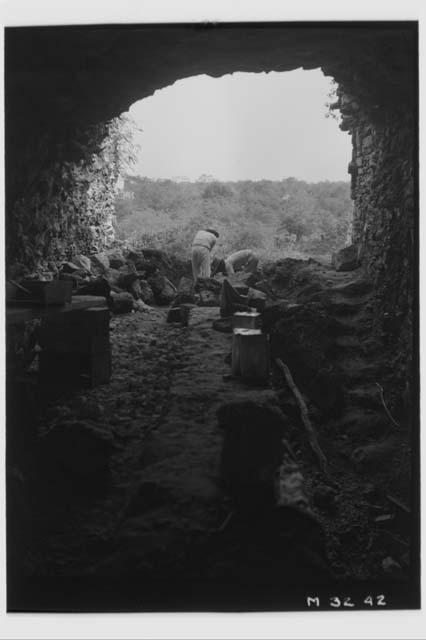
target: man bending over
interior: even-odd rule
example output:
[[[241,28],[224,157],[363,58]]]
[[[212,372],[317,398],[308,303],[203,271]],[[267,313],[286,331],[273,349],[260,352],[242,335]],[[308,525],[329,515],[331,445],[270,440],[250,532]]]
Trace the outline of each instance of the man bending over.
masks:
[[[221,272],[225,275],[230,276],[234,275],[238,271],[244,271],[250,273],[256,272],[258,265],[258,258],[252,250],[240,250],[229,255],[225,260],[221,260],[218,264],[215,271],[217,273]]]

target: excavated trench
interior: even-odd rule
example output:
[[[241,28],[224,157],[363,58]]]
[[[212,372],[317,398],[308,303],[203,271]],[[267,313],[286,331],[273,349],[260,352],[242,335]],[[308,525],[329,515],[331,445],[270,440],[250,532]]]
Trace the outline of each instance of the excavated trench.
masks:
[[[410,446],[405,425],[389,415],[394,389],[386,334],[375,335],[372,326],[372,287],[359,270],[341,274],[314,261],[284,260],[269,267],[263,278],[275,295],[263,314],[264,327],[270,334],[272,356],[284,359],[305,399],[328,465],[324,474],[311,450],[296,401],[279,369],[273,365],[270,382],[255,387],[229,375],[232,335],[214,330],[213,323],[219,316],[219,307],[193,307],[188,326],[166,323],[167,309],[155,307],[111,318],[112,376],[109,384],[43,398],[43,389],[37,389],[26,420],[34,422],[34,410],[40,415],[25,467],[10,467],[10,487],[21,507],[11,514],[10,552],[18,586],[41,580],[83,580],[85,597],[91,579],[110,586],[121,580],[140,596],[137,608],[282,608],[284,596],[310,585],[369,581],[404,584],[410,577]],[[304,475],[303,490],[309,504],[309,515],[291,507],[279,513],[246,488],[245,508],[241,510],[226,481],[223,453],[227,434],[217,417],[235,403],[240,404],[239,421],[253,428],[254,437],[241,436],[226,462],[234,474],[246,464],[246,456],[270,461],[276,453],[263,442],[273,412],[280,411],[283,435],[297,469]],[[89,607],[88,601],[69,598],[66,606]],[[54,607],[55,594],[46,588],[41,591]]]

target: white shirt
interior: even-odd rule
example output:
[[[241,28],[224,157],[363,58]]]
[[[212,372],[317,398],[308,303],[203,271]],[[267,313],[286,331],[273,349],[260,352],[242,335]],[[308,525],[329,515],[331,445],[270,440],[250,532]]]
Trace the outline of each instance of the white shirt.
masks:
[[[204,230],[199,230],[195,236],[193,241],[192,246],[203,246],[211,251],[215,245],[217,239],[215,235],[209,232]]]

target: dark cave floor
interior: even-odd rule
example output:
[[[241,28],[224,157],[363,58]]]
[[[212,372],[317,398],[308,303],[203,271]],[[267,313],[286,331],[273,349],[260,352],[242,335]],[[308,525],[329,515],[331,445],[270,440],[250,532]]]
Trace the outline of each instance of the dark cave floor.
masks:
[[[386,396],[387,353],[368,331],[369,288],[352,284],[363,282],[359,273],[338,274],[323,266],[313,265],[322,272],[330,315],[343,329],[333,334],[331,353],[342,375],[342,406],[337,414],[314,406],[308,393],[304,394],[330,467],[326,476],[317,467],[291,395],[279,371],[274,369],[269,386],[255,388],[229,376],[231,366],[224,361],[231,350],[232,335],[213,330],[211,322],[219,317],[218,307],[193,308],[188,327],[166,323],[167,310],[159,308],[111,318],[113,372],[110,384],[62,394],[42,415],[39,434],[47,434],[52,426],[77,424],[82,440],[52,451],[41,436],[26,470],[10,469],[9,502],[16,500],[9,522],[14,537],[9,536],[9,564],[21,574],[34,577],[109,580],[137,579],[146,586],[165,583],[176,594],[187,585],[263,585],[266,593],[286,580],[300,585],[349,580],[406,581],[410,573],[411,516],[410,469],[410,445],[404,425],[396,427],[387,415],[376,383],[381,384]],[[285,414],[292,416],[287,436],[305,478],[306,491],[325,536],[326,559],[306,539],[300,544],[299,532],[277,532],[267,513],[254,513],[242,521],[234,517],[232,502],[222,484],[220,462],[223,435],[217,424],[217,407],[236,398],[266,399],[277,397]]]

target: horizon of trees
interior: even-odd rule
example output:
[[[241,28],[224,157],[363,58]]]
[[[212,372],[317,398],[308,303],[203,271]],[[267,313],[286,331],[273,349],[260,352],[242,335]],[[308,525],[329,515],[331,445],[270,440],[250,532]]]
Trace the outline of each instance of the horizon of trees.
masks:
[[[116,232],[119,239],[134,245],[162,248],[181,257],[188,256],[193,236],[197,228],[216,227],[220,234],[217,252],[224,255],[241,248],[250,248],[256,251],[262,259],[277,259],[285,255],[298,254],[306,256],[324,255],[344,246],[348,237],[353,205],[350,195],[350,183],[342,181],[324,181],[311,183],[291,177],[278,181],[266,180],[221,181],[203,173],[198,180],[151,179],[143,176],[125,175],[123,188],[117,195],[115,203]]]

